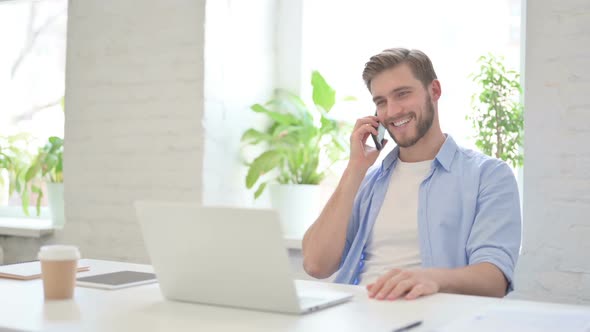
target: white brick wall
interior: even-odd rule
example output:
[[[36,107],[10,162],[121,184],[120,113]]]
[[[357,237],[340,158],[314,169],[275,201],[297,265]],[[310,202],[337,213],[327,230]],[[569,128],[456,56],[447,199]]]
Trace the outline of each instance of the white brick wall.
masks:
[[[532,0],[527,2],[525,89],[525,158],[524,181],[524,234],[522,254],[517,271],[516,297],[554,301],[590,304],[590,145],[590,100],[588,96],[590,89],[590,2],[586,0]]]
[[[154,199],[201,202],[203,151],[202,119],[204,104],[204,23],[205,1],[185,0],[168,1],[150,0],[139,3],[126,1],[103,0],[99,1],[71,1],[69,5],[66,90],[65,157],[65,194],[67,227],[57,237],[56,241],[69,242],[79,245],[84,256],[121,260],[148,261],[131,203],[137,199]]]

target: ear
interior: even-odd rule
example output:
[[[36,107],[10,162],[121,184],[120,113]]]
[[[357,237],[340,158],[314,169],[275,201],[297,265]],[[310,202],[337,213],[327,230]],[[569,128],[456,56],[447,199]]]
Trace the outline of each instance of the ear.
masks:
[[[441,93],[442,93],[440,81],[438,79],[434,79],[430,85],[430,92],[432,100],[436,102],[441,97]]]

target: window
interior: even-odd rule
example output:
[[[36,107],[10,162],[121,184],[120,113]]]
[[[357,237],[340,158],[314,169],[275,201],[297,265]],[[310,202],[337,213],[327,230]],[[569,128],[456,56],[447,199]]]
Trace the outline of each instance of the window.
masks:
[[[32,137],[27,149],[32,154],[52,136],[63,137],[64,123],[63,102],[65,79],[65,68],[67,0],[38,0],[36,1],[0,1],[0,39],[3,45],[0,54],[0,89],[3,93],[0,99],[0,132],[5,136],[27,133]],[[0,205],[0,215],[14,215],[20,208],[20,196],[13,194],[8,202],[9,208]],[[45,199],[42,205],[46,205]]]
[[[477,61],[480,56],[492,53],[504,57],[506,66],[518,71],[520,67],[520,22],[521,0],[509,0],[480,2],[465,0],[455,0],[450,3],[431,0],[409,1],[374,0],[345,2],[330,0],[304,1],[302,20],[302,71],[307,73],[315,69],[320,70],[341,96],[351,95],[358,97],[358,102],[346,104],[335,110],[333,116],[353,122],[358,118],[374,113],[375,107],[361,77],[363,66],[370,57],[386,48],[403,47],[421,49],[430,57],[442,86],[442,96],[439,102],[439,117],[443,132],[451,134],[459,145],[476,150],[473,125],[464,118],[471,112],[471,99],[477,88],[469,76],[479,68]],[[307,89],[307,82],[303,82],[301,89]],[[336,179],[332,177],[331,182],[335,183]],[[380,159],[387,154],[382,153]]]

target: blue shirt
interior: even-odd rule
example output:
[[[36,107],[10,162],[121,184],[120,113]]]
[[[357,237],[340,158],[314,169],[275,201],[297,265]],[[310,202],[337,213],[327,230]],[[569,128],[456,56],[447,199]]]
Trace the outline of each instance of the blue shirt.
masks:
[[[492,263],[502,271],[509,283],[508,291],[513,290],[513,274],[519,253],[521,238],[521,220],[519,194],[516,180],[510,167],[504,162],[475,151],[459,147],[449,134],[433,161],[429,172],[419,188],[418,203],[418,233],[422,268],[455,268],[485,262]],[[395,168],[400,149],[396,147],[383,161],[380,166],[369,170],[360,187],[355,199],[339,271],[334,282],[342,283],[357,284],[364,264],[366,244],[386,194],[391,175]]]

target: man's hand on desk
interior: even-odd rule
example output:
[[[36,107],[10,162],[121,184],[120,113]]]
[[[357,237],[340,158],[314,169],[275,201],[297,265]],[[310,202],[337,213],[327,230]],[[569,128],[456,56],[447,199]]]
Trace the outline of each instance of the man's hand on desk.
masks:
[[[374,298],[378,300],[394,300],[403,296],[408,300],[414,299],[421,296],[437,293],[440,289],[440,285],[433,277],[429,271],[420,269],[414,270],[407,270],[393,269],[379,278],[377,281],[367,286],[368,293],[370,298]]]
[[[367,289],[371,298],[393,300],[403,297],[409,300],[422,296],[440,292],[484,296],[504,297],[508,288],[508,282],[503,273],[495,264],[484,262],[452,269],[438,268],[407,270],[394,269],[382,276],[374,283],[367,285]]]

